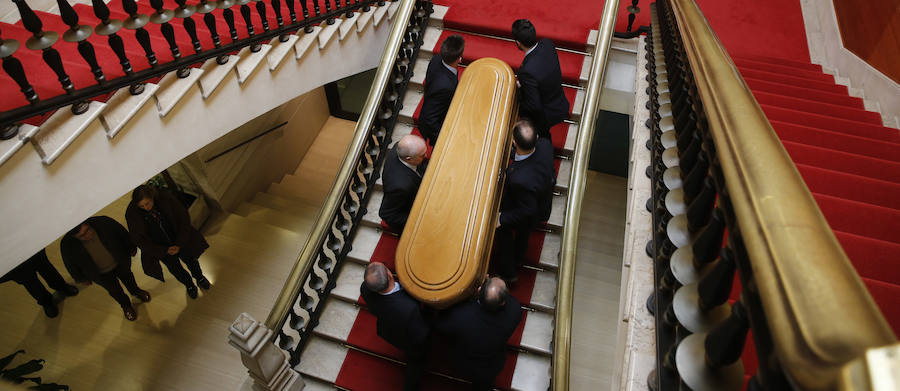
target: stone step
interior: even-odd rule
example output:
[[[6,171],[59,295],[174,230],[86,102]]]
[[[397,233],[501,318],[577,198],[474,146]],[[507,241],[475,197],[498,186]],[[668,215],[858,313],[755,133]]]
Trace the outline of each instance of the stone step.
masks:
[[[265,207],[278,210],[300,214],[305,214],[311,211],[318,211],[321,205],[316,205],[304,202],[282,197],[276,195],[263,192],[260,192],[253,196],[250,202]]]
[[[317,211],[311,208],[309,213],[303,214],[294,213],[265,207],[251,202],[244,202],[235,209],[234,213],[238,214],[252,220],[277,226],[294,232],[302,237],[307,236],[312,226],[315,222]]]

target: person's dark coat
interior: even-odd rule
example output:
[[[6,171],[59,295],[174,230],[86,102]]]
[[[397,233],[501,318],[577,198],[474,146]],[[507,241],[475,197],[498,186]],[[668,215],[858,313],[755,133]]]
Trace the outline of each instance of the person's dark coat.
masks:
[[[458,76],[445,66],[440,55],[436,53],[429,63],[425,77],[423,102],[418,121],[418,128],[423,137],[433,145],[435,144],[447,113],[458,84]]]
[[[399,160],[396,144],[388,153],[385,159],[382,172],[383,188],[383,197],[378,214],[393,231],[402,232],[406,223],[421,182],[425,166],[424,162],[417,167],[416,173]]]
[[[146,275],[164,281],[160,260],[167,256],[167,248],[174,245],[180,247],[179,257],[190,259],[197,259],[209,246],[202,234],[195,228],[191,224],[187,209],[170,192],[160,189],[154,200],[154,210],[158,211],[170,230],[175,233],[175,237],[168,240],[146,211],[138,207],[136,200],[129,203],[125,215],[128,228],[134,241],[141,250],[142,267]]]
[[[359,289],[369,311],[377,318],[376,334],[392,345],[404,351],[421,349],[429,334],[430,328],[424,319],[420,311],[419,303],[411,297],[402,289],[389,295],[383,295],[371,291],[363,283]]]
[[[502,226],[529,227],[548,219],[551,212],[553,187],[555,182],[553,147],[548,139],[539,136],[536,144],[534,153],[524,160],[511,162],[507,169],[506,184],[501,202],[499,223]]]
[[[476,300],[469,300],[443,311],[435,324],[435,329],[453,339],[451,358],[456,368],[474,380],[492,381],[503,368],[506,357],[506,344],[522,319],[522,311],[519,303],[513,296],[507,296],[505,305],[497,312],[489,312]]]
[[[517,73],[517,77],[521,86],[519,112],[521,117],[531,119],[535,124],[538,134],[549,139],[549,129],[554,125],[568,118],[570,104],[563,93],[561,70],[555,46],[551,40],[544,38],[539,41],[531,52],[525,56]]]
[[[105,216],[95,216],[89,218],[84,222],[95,231],[97,238],[112,256],[120,267],[126,266],[130,269],[133,255],[135,255],[137,248],[127,230],[119,223],[113,219]],[[99,282],[101,274],[90,254],[81,241],[70,232],[61,239],[60,248],[64,264],[70,275],[77,281],[86,281]]]

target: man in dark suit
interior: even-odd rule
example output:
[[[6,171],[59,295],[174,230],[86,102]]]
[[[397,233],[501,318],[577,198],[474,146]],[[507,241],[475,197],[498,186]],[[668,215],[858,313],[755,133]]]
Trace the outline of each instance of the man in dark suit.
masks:
[[[213,286],[203,274],[198,258],[209,246],[201,232],[191,225],[190,217],[186,208],[174,195],[165,190],[158,190],[147,185],[140,185],[132,192],[132,200],[127,207],[125,215],[128,227],[134,242],[141,250],[142,267],[146,275],[164,281],[162,270],[160,263],[164,264],[174,277],[186,287],[186,292],[190,298],[196,299],[198,295],[198,286],[206,291]],[[189,273],[183,269],[182,262],[188,267]],[[196,279],[196,286],[192,278]]]
[[[404,383],[404,390],[415,390],[419,388],[424,368],[426,348],[426,341],[429,335],[430,328],[422,316],[418,302],[408,295],[394,279],[391,273],[385,265],[379,262],[371,262],[366,269],[360,291],[369,311],[377,317],[377,334],[386,341],[406,353],[407,361]]]
[[[526,19],[519,19],[512,24],[512,34],[518,48],[526,53],[517,74],[517,83],[520,87],[519,113],[521,117],[531,119],[535,124],[538,134],[544,138],[550,139],[550,128],[568,118],[569,110],[569,104],[563,92],[561,70],[556,49],[552,41],[546,38],[538,41],[535,28],[531,22]]]
[[[403,231],[423,176],[425,171],[424,161],[426,152],[425,140],[415,135],[405,135],[394,147],[390,149],[385,159],[382,172],[383,186],[383,198],[379,211],[379,215],[386,224],[394,231],[399,233]]]
[[[553,147],[548,139],[537,135],[531,121],[521,120],[513,127],[513,144],[515,151],[513,158],[507,169],[505,186],[500,208],[499,225],[496,235],[498,271],[501,277],[510,282],[516,281],[516,263],[522,261],[527,249],[529,236],[539,223],[548,219],[551,211],[552,192],[555,181],[553,154]]]
[[[95,282],[107,290],[111,297],[117,301],[122,308],[126,319],[133,321],[138,317],[129,298],[122,289],[120,280],[129,292],[143,302],[148,302],[151,298],[148,292],[139,288],[131,270],[132,256],[136,255],[137,248],[126,229],[118,222],[106,216],[95,216],[89,218],[67,233],[62,239],[60,244],[61,252],[65,265],[72,277],[79,283],[88,284]]]
[[[439,55],[434,55],[428,65],[425,81],[423,102],[418,121],[418,127],[422,135],[430,145],[434,146],[449,108],[458,83],[458,72],[457,68],[463,52],[465,41],[460,35],[451,35],[445,39],[441,45]]]
[[[442,312],[435,324],[436,329],[452,338],[453,351],[451,357],[456,367],[473,382],[473,390],[490,390],[496,377],[504,367],[506,356],[506,344],[521,320],[522,312],[519,302],[509,294],[505,281],[495,277],[486,280],[479,289],[475,299],[461,303]]]
[[[56,317],[60,312],[51,294],[37,276],[40,275],[50,287],[66,296],[75,296],[79,292],[76,287],[65,282],[61,275],[49,261],[45,249],[41,249],[40,251],[21,264],[12,269],[0,278],[0,282],[14,281],[23,286],[32,297],[42,306],[46,316],[50,318]]]

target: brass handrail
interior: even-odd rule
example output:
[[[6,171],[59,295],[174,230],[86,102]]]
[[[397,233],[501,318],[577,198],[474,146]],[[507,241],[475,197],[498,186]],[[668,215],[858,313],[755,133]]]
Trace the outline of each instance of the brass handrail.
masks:
[[[605,3],[594,49],[589,77],[573,155],[568,194],[562,234],[558,276],[557,297],[553,343],[551,389],[561,391],[569,389],[569,378],[572,314],[574,287],[575,264],[579,226],[590,151],[603,83],[607,67],[608,54],[613,36],[619,0],[612,0]]]
[[[265,322],[266,327],[279,331],[313,266],[318,253],[331,229],[332,216],[337,212],[341,201],[350,183],[354,169],[362,153],[378,110],[378,104],[385,91],[402,41],[406,26],[414,8],[415,0],[402,0],[393,20],[390,34],[366,101],[356,125],[354,136],[349,146],[332,187],[298,258]]]
[[[734,209],[736,220],[749,256],[753,277],[758,289],[777,359],[786,375],[798,389],[813,390],[835,389],[842,366],[865,354],[866,349],[896,343],[896,338],[837,241],[793,163],[728,54],[717,38],[694,0],[670,0],[701,100]]]

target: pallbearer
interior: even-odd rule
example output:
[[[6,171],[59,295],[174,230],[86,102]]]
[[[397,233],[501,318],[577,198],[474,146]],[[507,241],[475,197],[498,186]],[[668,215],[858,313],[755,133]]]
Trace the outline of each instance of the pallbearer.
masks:
[[[473,62],[464,72],[441,130],[441,142],[435,148],[399,243],[396,256],[398,278],[410,295],[431,306],[443,308],[472,295],[481,283],[487,270],[503,182],[502,176],[509,159],[510,131],[516,115],[515,77],[510,67],[499,59],[486,58]]]

